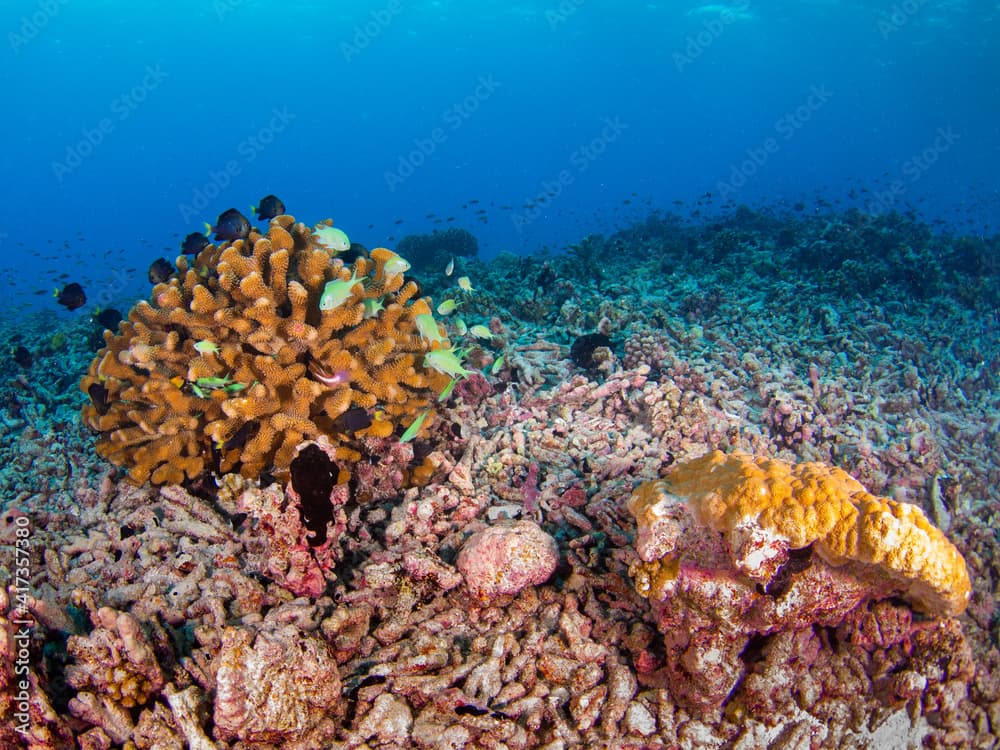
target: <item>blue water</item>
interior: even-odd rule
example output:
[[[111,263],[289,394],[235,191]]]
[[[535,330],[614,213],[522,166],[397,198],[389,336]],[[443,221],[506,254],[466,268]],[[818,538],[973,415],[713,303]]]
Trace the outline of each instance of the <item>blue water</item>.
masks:
[[[1000,224],[1000,7],[991,2],[920,2],[623,3],[604,0],[493,2],[257,2],[233,0],[132,3],[46,0],[3,4],[0,77],[5,93],[0,170],[6,181],[0,208],[0,286],[12,310],[31,305],[69,316],[50,297],[60,272],[84,283],[91,303],[124,305],[147,292],[146,268],[159,254],[174,258],[180,238],[233,205],[244,211],[266,193],[278,193],[294,216],[310,223],[330,216],[359,243],[392,246],[405,234],[460,225],[477,234],[483,255],[562,248],[590,232],[609,232],[655,210],[674,210],[697,221],[737,203],[821,212],[853,205],[872,212],[913,209],[942,227],[972,234],[993,233]]]

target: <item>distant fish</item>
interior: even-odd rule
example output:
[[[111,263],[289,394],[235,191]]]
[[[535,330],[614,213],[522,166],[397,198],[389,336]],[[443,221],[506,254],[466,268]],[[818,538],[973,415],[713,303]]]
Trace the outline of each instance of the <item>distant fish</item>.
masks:
[[[492,339],[494,334],[484,325],[479,324],[469,327],[468,332],[472,334],[475,337],[481,339]]]
[[[455,264],[454,257],[452,257],[446,266],[445,270],[444,272],[446,276],[450,277],[453,273]]]
[[[258,206],[251,206],[251,210],[256,216],[258,220],[265,221],[284,214],[286,210],[285,205],[279,198],[272,194],[270,194],[261,199]]]
[[[95,321],[104,328],[113,331],[117,329],[118,324],[123,318],[121,312],[113,308],[107,308],[102,310],[97,311],[93,317]]]
[[[167,280],[174,273],[175,269],[172,263],[165,258],[161,257],[152,262],[148,270],[148,279],[151,284],[158,284]]]
[[[56,290],[56,296],[58,304],[62,305],[69,310],[74,310],[79,308],[86,304],[86,295],[81,285],[75,282],[71,282],[62,288],[62,290]]]
[[[214,227],[206,224],[206,234],[215,233],[214,240],[231,241],[248,238],[251,228],[250,221],[235,208],[230,208],[220,214]]]
[[[17,345],[12,351],[14,362],[23,368],[30,368],[33,363],[33,358],[29,350],[22,345]]]
[[[470,293],[474,291],[474,289],[468,276],[462,276],[457,279],[457,283],[460,289],[466,292]]]
[[[188,255],[196,255],[211,243],[208,237],[203,232],[190,232],[181,243],[182,253]]]

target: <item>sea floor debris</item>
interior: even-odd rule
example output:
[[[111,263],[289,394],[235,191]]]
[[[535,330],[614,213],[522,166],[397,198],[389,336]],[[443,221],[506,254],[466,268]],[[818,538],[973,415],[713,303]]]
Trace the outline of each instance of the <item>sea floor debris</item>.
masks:
[[[905,271],[966,247],[957,241],[933,240],[918,223],[846,215],[795,225],[796,247],[777,250],[769,234],[788,228],[764,217],[704,230],[689,244],[687,230],[653,220],[607,240],[591,239],[585,249],[592,258],[607,253],[614,278],[580,266],[581,253],[536,259],[463,260],[478,290],[462,313],[494,336],[467,357],[481,371],[503,355],[498,371],[463,379],[442,407],[435,439],[413,445],[436,470],[426,486],[402,488],[360,471],[367,500],[340,497],[326,548],[304,542],[292,497],[282,487],[226,475],[220,485],[134,486],[94,456],[93,440],[77,418],[81,396],[72,386],[94,354],[85,321],[65,325],[58,343],[45,322],[26,317],[0,336],[33,350],[32,370],[5,362],[0,392],[3,584],[0,594],[0,746],[14,748],[556,748],[822,748],[997,747],[1000,730],[1000,656],[995,594],[998,578],[1000,355],[995,276],[966,277],[943,260],[926,283]],[[965,556],[973,588],[968,607],[959,617],[930,619],[897,598],[866,599],[833,622],[817,620],[753,633],[735,653],[693,649],[687,674],[719,672],[710,701],[695,683],[679,685],[654,609],[633,587],[637,525],[627,506],[635,487],[713,449],[839,466],[875,494],[919,505]],[[468,589],[460,562],[470,538],[515,523],[557,546],[559,560],[529,585]],[[598,332],[611,343],[580,368],[570,356],[574,338]],[[858,277],[856,237],[867,233],[889,247]],[[707,602],[692,590],[689,607],[671,618],[696,618]],[[712,260],[695,263],[698,247]]]

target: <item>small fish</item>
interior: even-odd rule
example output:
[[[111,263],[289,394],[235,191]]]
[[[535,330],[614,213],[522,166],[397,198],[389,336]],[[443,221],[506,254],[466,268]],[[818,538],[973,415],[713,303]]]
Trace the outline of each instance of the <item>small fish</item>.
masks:
[[[382,297],[375,298],[365,298],[363,301],[364,308],[363,319],[368,319],[377,317],[385,308],[384,302]]]
[[[193,345],[194,349],[201,354],[217,353],[219,351],[219,347],[216,343],[209,340],[200,340]]]
[[[462,360],[467,353],[468,349],[457,349],[453,347],[447,349],[435,349],[424,354],[423,367],[432,369],[455,378],[463,378],[469,376],[472,372],[464,368]]]
[[[385,264],[385,274],[392,275],[403,274],[411,268],[411,264],[400,256],[396,255],[388,259]]]
[[[455,300],[451,299],[448,299],[441,302],[436,308],[439,315],[446,316],[454,312],[457,306]]]
[[[235,208],[230,208],[220,214],[214,227],[206,224],[206,234],[215,233],[214,240],[231,241],[248,238],[251,228],[250,221]]]
[[[452,392],[459,379],[453,377],[439,395],[438,398],[439,402],[443,401],[448,398]]]
[[[466,276],[462,276],[457,279],[457,283],[460,289],[467,292],[471,293],[475,290],[471,283],[470,279]]]
[[[110,408],[109,395],[109,391],[103,384],[94,382],[88,387],[88,394],[98,414],[102,416],[107,413]]]
[[[431,409],[427,408],[422,412],[406,430],[400,438],[400,442],[407,442],[411,440],[416,436],[423,424]]]
[[[95,311],[94,317],[94,321],[106,329],[114,331],[117,327],[119,322],[123,319],[122,313],[116,309],[112,308],[108,308]]]
[[[322,294],[319,301],[319,310],[324,311],[331,310],[339,307],[352,297],[352,289],[360,282],[363,277],[358,277],[356,270],[351,278],[346,280],[338,279],[332,280],[326,283]]]
[[[471,326],[467,331],[477,338],[482,339],[492,339],[493,335],[489,329],[484,325],[479,324]]]
[[[432,315],[424,313],[416,315],[414,319],[416,328],[422,339],[429,344],[438,343],[443,343],[445,339],[441,334],[437,324]]]
[[[174,273],[175,269],[172,263],[165,258],[161,257],[153,261],[150,266],[148,272],[148,279],[151,284],[158,284],[166,281]]]
[[[221,444],[221,450],[230,450],[243,447],[250,439],[254,437],[259,430],[260,424],[255,421],[245,423],[227,440]]]
[[[314,236],[319,244],[325,249],[333,254],[345,252],[350,249],[351,243],[345,232],[341,229],[323,224],[319,224],[314,229]]]
[[[447,277],[449,277],[453,274],[455,264],[454,257],[452,257],[446,266],[444,272]]]
[[[367,248],[362,243],[351,242],[348,250],[338,256],[345,264],[349,264],[362,257],[367,258],[368,254]]]
[[[86,304],[86,295],[84,290],[80,284],[76,282],[72,282],[64,286],[61,291],[57,289],[54,295],[57,299],[58,304],[62,305],[69,310],[74,310],[79,308]]]
[[[180,247],[182,254],[189,255],[196,255],[211,243],[208,237],[201,232],[191,232],[183,240]]]
[[[500,355],[493,363],[489,370],[490,374],[495,376],[502,368],[504,364],[504,356]]]
[[[200,388],[209,390],[225,388],[233,384],[233,381],[227,377],[222,377],[213,376],[209,377],[198,377],[194,385]]]
[[[251,210],[256,216],[258,220],[265,221],[284,214],[286,210],[283,202],[273,194],[269,194],[260,200],[258,206],[251,206]]]
[[[367,409],[360,407],[352,407],[341,413],[333,422],[334,426],[340,431],[350,434],[368,427],[372,424],[373,420]]]
[[[454,323],[456,330],[459,335],[465,335],[468,331],[468,327],[463,318],[456,318]]]
[[[33,363],[33,358],[29,350],[22,345],[17,345],[12,351],[14,362],[23,368],[30,368]]]

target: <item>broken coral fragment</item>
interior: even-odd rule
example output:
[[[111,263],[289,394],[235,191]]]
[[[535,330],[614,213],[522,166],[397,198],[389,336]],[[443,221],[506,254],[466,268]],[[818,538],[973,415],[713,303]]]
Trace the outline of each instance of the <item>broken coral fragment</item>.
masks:
[[[458,557],[456,565],[464,577],[467,587],[472,594],[481,600],[488,600],[498,596],[515,595],[528,586],[544,583],[553,573],[558,563],[559,553],[555,540],[533,521],[522,520],[514,523],[492,526],[475,534],[467,540]]]
[[[304,742],[325,716],[338,711],[341,684],[337,664],[325,642],[320,638],[302,633],[293,625],[283,625],[255,633],[243,628],[227,627],[222,631],[221,648],[217,658],[217,691],[213,715],[216,737],[227,742],[235,740],[245,743],[283,743]]]

